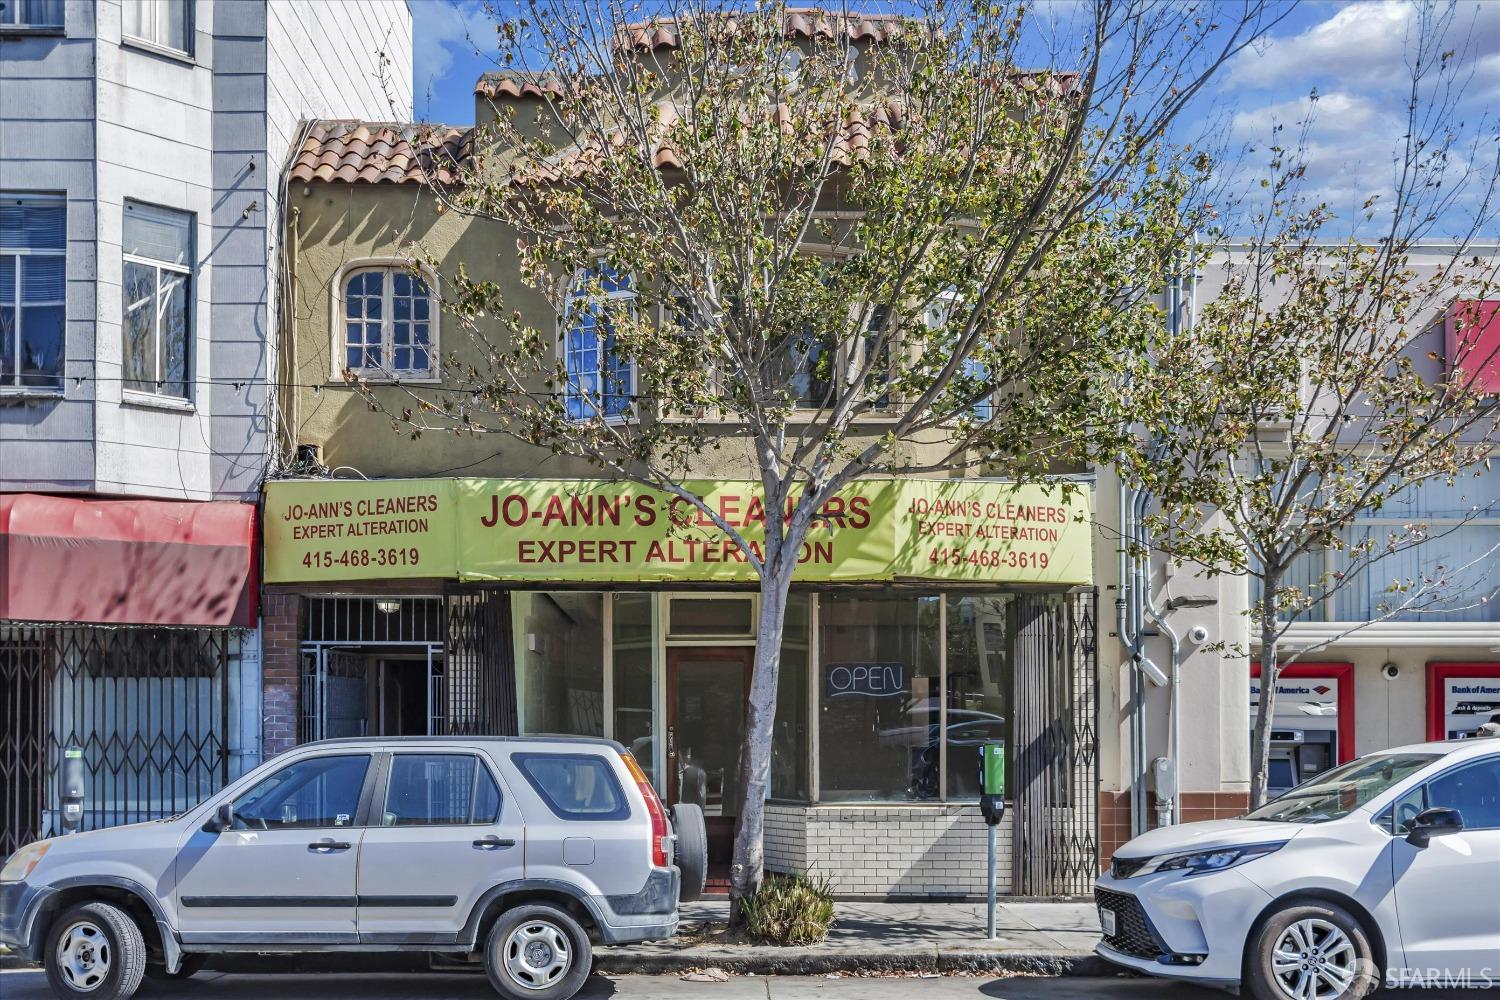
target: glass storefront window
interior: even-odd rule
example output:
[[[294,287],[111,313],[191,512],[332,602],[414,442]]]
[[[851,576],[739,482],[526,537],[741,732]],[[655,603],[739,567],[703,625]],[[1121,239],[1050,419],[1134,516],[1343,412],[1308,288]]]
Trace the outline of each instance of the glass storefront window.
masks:
[[[612,645],[614,678],[613,737],[629,749],[650,778],[654,778],[654,759],[652,738],[653,700],[653,669],[655,646],[653,623],[653,595],[646,593],[617,593],[612,595]]]
[[[810,750],[808,676],[812,595],[795,593],[788,596],[778,679],[777,711],[772,743],[771,798],[807,802]]]
[[[548,733],[593,736],[603,736],[603,595],[598,593],[566,592],[515,592],[512,605],[520,731],[524,734]]]
[[[828,593],[820,602],[820,794],[825,801],[904,801],[940,798],[939,703],[940,597]]]
[[[947,793],[948,799],[977,799],[979,792],[979,765],[982,743],[1005,738],[1010,750],[1009,729],[1014,672],[1011,637],[1011,607],[1013,595],[947,595],[946,652],[946,677]],[[1015,752],[1008,752],[1007,762],[1014,765]],[[1007,788],[1013,786],[1007,777]]]

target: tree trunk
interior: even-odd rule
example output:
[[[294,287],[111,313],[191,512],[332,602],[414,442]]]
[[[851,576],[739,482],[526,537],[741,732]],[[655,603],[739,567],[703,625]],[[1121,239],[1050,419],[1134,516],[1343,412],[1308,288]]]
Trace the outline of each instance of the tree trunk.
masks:
[[[1263,578],[1264,590],[1261,601],[1260,691],[1253,732],[1251,770],[1250,805],[1252,809],[1263,805],[1267,798],[1270,747],[1276,688],[1280,672],[1278,642],[1279,628],[1275,593],[1279,585],[1279,574]]]
[[[798,546],[787,545],[780,547],[774,562],[768,560],[761,582],[759,615],[753,672],[747,710],[745,741],[740,761],[739,812],[731,869],[731,926],[738,926],[742,919],[742,901],[757,892],[763,876],[764,859],[763,840],[765,821],[765,801],[769,792],[769,774],[779,680],[779,664],[788,594]]]

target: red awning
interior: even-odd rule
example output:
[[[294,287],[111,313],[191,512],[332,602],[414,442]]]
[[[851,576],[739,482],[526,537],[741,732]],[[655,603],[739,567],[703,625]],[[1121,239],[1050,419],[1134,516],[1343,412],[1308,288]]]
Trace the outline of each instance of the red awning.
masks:
[[[118,624],[253,627],[256,617],[255,506],[249,503],[95,499],[18,493],[0,495],[0,619]]]

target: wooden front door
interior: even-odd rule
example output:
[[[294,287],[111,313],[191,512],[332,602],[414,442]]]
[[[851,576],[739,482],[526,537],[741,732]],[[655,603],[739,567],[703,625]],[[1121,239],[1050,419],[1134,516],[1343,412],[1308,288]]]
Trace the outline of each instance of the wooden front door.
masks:
[[[737,810],[740,759],[745,730],[747,700],[754,655],[753,647],[670,647],[667,652],[667,783],[669,803],[690,802],[703,807],[708,837],[709,859],[712,864],[727,864],[731,856]]]

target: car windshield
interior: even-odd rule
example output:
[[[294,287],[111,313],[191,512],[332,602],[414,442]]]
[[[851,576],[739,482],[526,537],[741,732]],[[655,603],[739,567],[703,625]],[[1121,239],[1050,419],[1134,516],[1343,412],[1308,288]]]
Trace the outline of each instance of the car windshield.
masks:
[[[1245,819],[1276,822],[1317,823],[1342,818],[1373,798],[1440,757],[1437,753],[1391,753],[1361,758],[1329,771],[1246,814]]]

